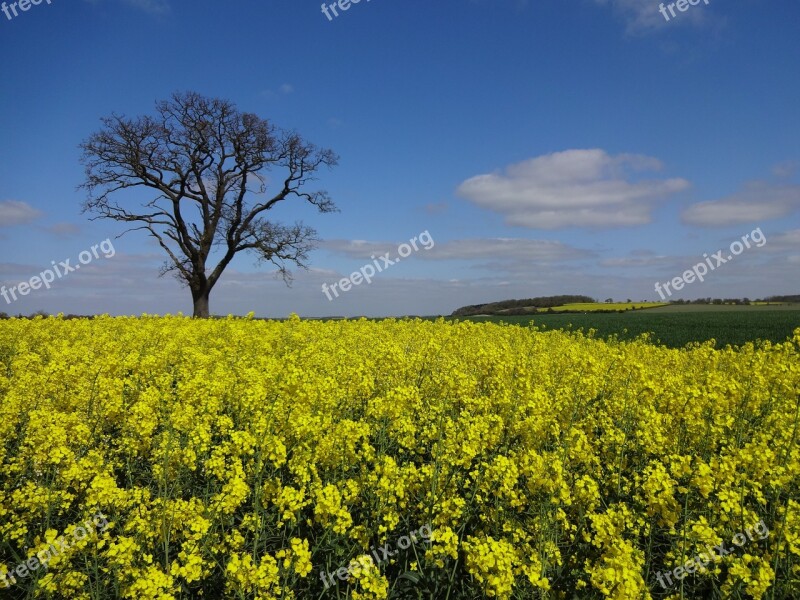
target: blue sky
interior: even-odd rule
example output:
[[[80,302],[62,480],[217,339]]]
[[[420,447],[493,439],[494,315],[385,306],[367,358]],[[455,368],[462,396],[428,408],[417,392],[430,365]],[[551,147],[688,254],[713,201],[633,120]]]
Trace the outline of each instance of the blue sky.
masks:
[[[155,102],[185,89],[227,99],[340,155],[339,166],[320,173],[316,186],[329,192],[341,211],[323,216],[296,201],[284,204],[270,216],[285,223],[300,219],[317,230],[322,242],[290,288],[253,257],[241,256],[230,266],[210,298],[212,313],[281,316],[448,314],[458,306],[505,299],[572,293],[615,299],[659,300],[653,284],[668,281],[758,227],[767,241],[747,249],[701,281],[687,285],[672,298],[760,296],[800,292],[800,43],[796,34],[800,7],[796,0],[703,0],[667,21],[651,0],[407,0],[363,0],[329,21],[317,1],[240,0],[230,3],[199,0],[45,0],[9,19],[0,11],[0,51],[3,57],[0,114],[0,285],[14,286],[110,238],[115,252],[10,303],[0,297],[0,311],[129,314],[191,312],[191,296],[174,278],[157,276],[164,256],[151,239],[113,222],[91,220],[81,212],[83,172],[78,144],[99,128],[102,115],[151,115]],[[436,242],[329,302],[320,287],[337,281],[425,231]]]

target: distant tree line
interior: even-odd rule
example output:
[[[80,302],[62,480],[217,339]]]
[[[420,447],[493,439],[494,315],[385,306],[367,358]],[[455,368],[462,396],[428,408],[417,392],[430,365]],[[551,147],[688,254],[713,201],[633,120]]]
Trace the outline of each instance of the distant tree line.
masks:
[[[37,317],[48,317],[51,315],[43,310],[39,310],[35,312],[28,315],[19,314],[15,316],[14,315],[10,315],[4,312],[0,312],[0,320],[11,319],[9,318],[28,319],[33,319]],[[69,314],[64,316],[65,319],[83,319],[87,318],[91,319],[94,316],[86,316]]]
[[[670,301],[670,304],[681,305],[701,304],[702,305],[722,305],[726,304],[733,305],[747,305],[751,303],[750,298],[727,298],[723,299],[719,298],[700,298],[693,300],[687,300],[679,299]]]
[[[482,304],[465,306],[454,311],[450,316],[471,316],[485,314],[495,314],[502,311],[502,314],[528,314],[533,311],[525,309],[545,309],[575,303],[593,303],[597,301],[591,297],[580,295],[561,295],[557,296],[540,297],[525,299],[511,300]]]
[[[459,317],[482,315],[501,315],[508,316],[533,314],[540,311],[551,312],[549,309],[567,304],[586,303],[599,303],[594,298],[582,295],[559,295],[524,299],[508,300],[482,304],[464,306],[454,311],[450,316]],[[748,305],[754,302],[789,303],[800,303],[800,295],[786,295],[784,296],[772,296],[762,299],[752,300],[748,298],[700,298],[693,300],[672,300],[669,304],[682,305]],[[594,311],[595,312],[625,312],[618,310]],[[609,298],[604,301],[609,304],[613,299]],[[630,298],[626,302],[631,303]]]
[[[691,304],[698,304],[721,305],[725,304],[734,305],[747,305],[753,302],[788,303],[800,303],[800,295],[786,295],[784,296],[772,296],[761,299],[751,300],[747,297],[743,298],[727,298],[723,299],[719,298],[701,298],[693,300],[684,300],[680,299],[669,302],[676,305]]]

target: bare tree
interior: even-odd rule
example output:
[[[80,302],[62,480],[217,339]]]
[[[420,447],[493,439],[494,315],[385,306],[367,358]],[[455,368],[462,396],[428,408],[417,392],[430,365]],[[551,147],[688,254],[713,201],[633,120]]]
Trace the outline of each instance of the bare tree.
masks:
[[[83,210],[97,214],[92,219],[107,218],[135,225],[126,231],[144,230],[156,239],[168,256],[161,274],[174,273],[191,291],[195,317],[208,317],[210,292],[236,254],[249,251],[277,266],[287,285],[292,281],[287,262],[307,269],[308,253],[317,241],[315,230],[300,223],[289,226],[267,220],[266,213],[284,199],[297,198],[314,205],[321,214],[337,210],[326,191],[305,191],[304,187],[322,166],[336,166],[338,158],[331,150],[318,148],[295,133],[281,130],[254,114],[240,112],[232,102],[190,92],[173,94],[169,100],[157,102],[155,115],[132,118],[114,115],[102,119],[103,127],[81,144],[87,180],[79,187],[89,194]],[[158,194],[135,208],[121,206],[110,196],[130,188],[146,188]],[[275,189],[267,195],[268,182],[266,174],[280,168]],[[206,268],[213,252],[214,268]]]

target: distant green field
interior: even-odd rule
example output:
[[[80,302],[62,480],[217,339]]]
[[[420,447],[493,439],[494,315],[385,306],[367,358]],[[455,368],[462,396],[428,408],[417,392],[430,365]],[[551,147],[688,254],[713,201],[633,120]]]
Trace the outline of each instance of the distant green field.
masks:
[[[465,319],[478,322],[501,322],[525,325],[532,323],[543,329],[596,329],[598,338],[616,335],[621,339],[631,339],[649,332],[653,334],[653,341],[673,348],[682,347],[691,342],[703,342],[714,339],[718,348],[728,345],[738,346],[751,341],[768,340],[774,343],[785,341],[800,324],[800,305],[756,306],[672,305],[656,308],[618,313],[557,314],[540,314],[532,316],[470,317]]]

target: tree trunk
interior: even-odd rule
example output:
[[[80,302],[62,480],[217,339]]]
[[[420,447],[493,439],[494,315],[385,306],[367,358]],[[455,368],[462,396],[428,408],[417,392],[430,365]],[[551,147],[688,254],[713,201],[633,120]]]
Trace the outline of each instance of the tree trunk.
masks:
[[[209,300],[210,290],[194,291],[192,291],[193,301],[193,314],[194,318],[209,318]]]

